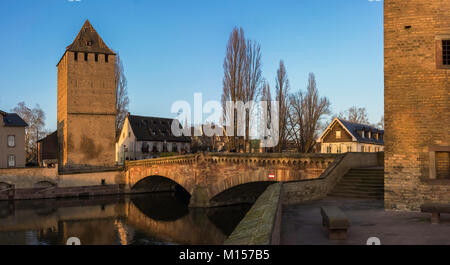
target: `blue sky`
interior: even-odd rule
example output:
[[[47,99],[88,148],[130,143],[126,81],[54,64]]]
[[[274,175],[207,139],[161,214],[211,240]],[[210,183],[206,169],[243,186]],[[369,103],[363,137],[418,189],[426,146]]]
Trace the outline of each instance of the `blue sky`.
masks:
[[[378,122],[383,112],[383,25],[382,2],[371,2],[367,0],[295,0],[291,1],[235,0],[183,0],[179,1],[115,0],[82,0],[76,3],[65,0],[1,0],[0,5],[0,49],[2,53],[0,64],[0,110],[10,111],[20,100],[33,107],[37,102],[47,114],[46,124],[49,129],[56,129],[57,73],[56,65],[68,45],[73,41],[85,20],[89,19],[108,46],[119,53],[123,62],[128,83],[131,113],[138,115],[175,117],[169,110],[175,100],[193,101],[194,92],[203,92],[203,100],[219,100],[222,91],[223,63],[227,39],[234,26],[242,26],[247,37],[261,43],[263,76],[270,82],[271,88],[275,90],[275,75],[280,60],[284,60],[290,81],[292,91],[306,88],[308,72],[315,73],[320,94],[329,98],[332,104],[332,111],[336,113],[354,105],[367,108],[370,122]]]

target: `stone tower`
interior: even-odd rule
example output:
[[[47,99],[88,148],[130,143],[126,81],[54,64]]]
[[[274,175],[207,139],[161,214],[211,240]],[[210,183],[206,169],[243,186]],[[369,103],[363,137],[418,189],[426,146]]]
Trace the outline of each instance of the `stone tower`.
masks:
[[[115,54],[104,42],[92,26],[89,21],[86,21],[72,44],[68,46],[57,66],[58,71],[57,86],[57,111],[58,157],[60,169],[78,169],[111,167],[115,165],[115,105],[116,101],[115,88]]]
[[[450,2],[446,0],[384,0],[384,6],[385,96],[385,208],[395,210],[419,210],[421,204],[428,202],[450,203],[450,165],[449,161],[450,147]]]

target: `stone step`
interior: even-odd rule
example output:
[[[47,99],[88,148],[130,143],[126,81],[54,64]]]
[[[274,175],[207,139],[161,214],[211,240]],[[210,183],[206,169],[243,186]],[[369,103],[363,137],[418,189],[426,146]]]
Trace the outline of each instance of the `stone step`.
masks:
[[[374,196],[368,195],[350,194],[344,193],[332,192],[334,193],[330,193],[329,196],[339,197],[352,198],[370,199],[377,199],[381,200],[385,197],[383,196],[378,195]]]
[[[353,193],[351,192],[360,193],[381,193],[379,192],[383,193],[384,192],[384,188],[368,188],[350,187],[346,187],[338,186],[332,191],[343,192],[348,192]]]
[[[364,183],[346,182],[341,182],[337,184],[336,187],[358,187],[375,188],[384,188],[384,184],[382,183]]]
[[[371,168],[365,168],[361,169],[352,169],[342,178],[329,195],[332,196],[360,198],[383,199],[384,195],[384,170],[379,168],[369,169]]]
[[[377,180],[384,181],[384,178],[377,177],[373,176],[351,176],[347,175],[342,178],[343,179],[353,180],[351,179],[360,180]]]
[[[365,176],[371,176],[384,177],[384,172],[380,173],[370,172],[371,173],[367,172],[359,172],[351,171],[346,174],[352,176],[354,176],[352,175]]]
[[[371,184],[384,184],[384,180],[374,179],[354,179],[344,178],[339,182],[350,183],[354,183],[359,184],[357,183],[364,184],[364,183]]]
[[[348,171],[352,172],[356,172],[371,173],[384,173],[384,170],[378,169],[361,169],[353,168]]]
[[[336,192],[340,193],[359,194],[377,195],[382,194],[384,193],[384,189],[377,189],[361,190],[353,188],[345,188],[347,189],[341,188],[343,189],[336,189],[332,191],[332,193]]]

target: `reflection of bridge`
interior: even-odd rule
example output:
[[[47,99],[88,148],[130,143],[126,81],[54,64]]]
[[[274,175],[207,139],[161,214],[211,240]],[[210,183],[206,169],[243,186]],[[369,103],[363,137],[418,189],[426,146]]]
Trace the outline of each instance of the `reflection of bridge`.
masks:
[[[329,154],[238,154],[208,153],[135,161],[128,161],[126,165],[126,183],[131,191],[140,192],[151,190],[164,190],[171,189],[177,184],[184,188],[191,196],[190,207],[206,207],[237,203],[247,200],[242,195],[252,194],[252,189],[260,189],[265,184],[277,181],[291,181],[318,178],[330,164],[332,164],[339,155]],[[239,192],[232,192],[234,190]]]
[[[57,244],[64,244],[69,237],[75,236],[80,238],[82,244],[116,244],[117,240],[122,244],[129,244],[133,242],[140,244],[146,241],[140,241],[141,235],[137,235],[136,231],[145,234],[144,239],[187,244],[221,244],[227,237],[207,216],[211,209],[187,209],[187,206],[177,203],[171,195],[163,194],[157,194],[134,198],[106,197],[99,197],[82,200],[77,199],[0,202],[0,244],[35,244],[39,242],[29,238],[30,231],[35,231],[37,240]],[[169,205],[169,209],[160,207],[159,199],[165,204]],[[182,209],[170,208],[171,204]],[[14,238],[10,241],[9,236],[14,234]],[[223,216],[223,212],[218,214]],[[222,207],[217,210],[225,209]]]

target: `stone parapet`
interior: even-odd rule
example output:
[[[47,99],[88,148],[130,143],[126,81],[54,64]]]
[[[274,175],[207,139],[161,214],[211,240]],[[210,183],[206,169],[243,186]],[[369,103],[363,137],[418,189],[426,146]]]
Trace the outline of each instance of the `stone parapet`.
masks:
[[[264,245],[279,244],[280,234],[281,210],[281,203],[282,183],[276,183],[269,186],[258,199],[225,242],[224,245]]]

